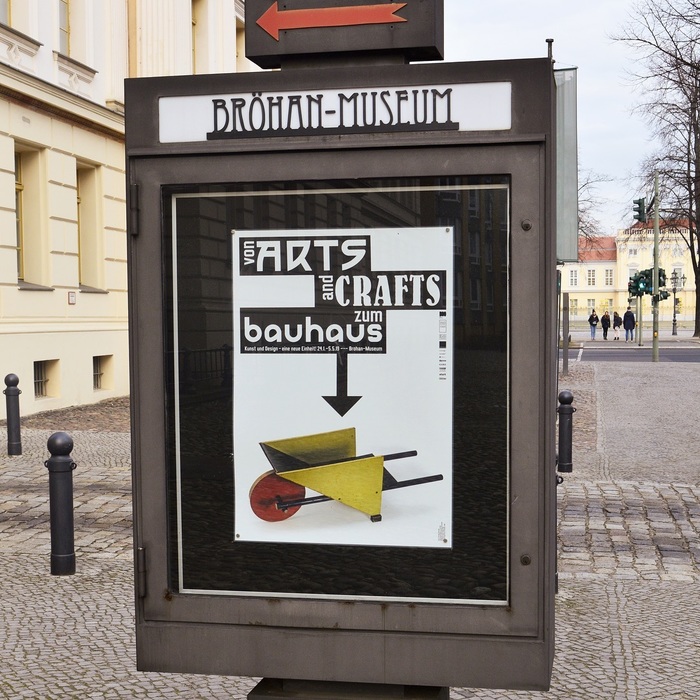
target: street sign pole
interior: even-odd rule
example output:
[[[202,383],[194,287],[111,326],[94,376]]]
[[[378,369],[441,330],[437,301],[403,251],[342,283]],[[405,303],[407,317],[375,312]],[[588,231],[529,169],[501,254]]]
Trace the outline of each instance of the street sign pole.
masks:
[[[643,321],[642,317],[643,307],[643,296],[637,296],[637,336],[638,346],[643,346]]]
[[[569,293],[565,292],[563,295],[563,304],[562,309],[563,313],[562,334],[563,359],[562,372],[563,376],[568,376],[568,362],[569,340],[570,324]]]
[[[659,347],[658,342],[659,320],[659,296],[660,292],[659,287],[659,193],[658,172],[656,172],[654,186],[654,257],[652,307],[653,319],[653,329],[652,362],[659,362]]]

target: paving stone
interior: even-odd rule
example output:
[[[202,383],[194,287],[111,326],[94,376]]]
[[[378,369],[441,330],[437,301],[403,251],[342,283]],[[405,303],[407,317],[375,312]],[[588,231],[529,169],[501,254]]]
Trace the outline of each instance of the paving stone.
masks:
[[[463,688],[451,688],[452,699],[687,700],[700,698],[700,484],[695,443],[700,365],[668,363],[574,363],[559,385],[574,392],[574,470],[558,488],[559,593],[556,600],[556,652],[551,690],[547,693]],[[0,458],[0,698],[199,698],[228,700],[246,697],[258,679],[230,677],[143,673],[135,669],[128,399],[79,410],[70,409],[32,417],[22,425],[23,456]],[[74,438],[74,482],[76,575],[51,577],[46,440],[59,425]],[[638,419],[634,406],[652,405],[662,392],[685,410],[668,419]]]

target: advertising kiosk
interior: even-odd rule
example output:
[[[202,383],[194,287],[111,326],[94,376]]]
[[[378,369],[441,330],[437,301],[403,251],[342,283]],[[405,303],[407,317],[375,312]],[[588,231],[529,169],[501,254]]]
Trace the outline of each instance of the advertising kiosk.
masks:
[[[136,79],[126,85],[137,657],[140,670],[264,677],[255,695],[334,695],[340,683],[369,695],[442,693],[450,686],[544,689],[549,685],[553,655],[555,565],[556,257],[554,231],[554,77],[550,58],[476,63],[408,63],[442,56],[442,2],[382,3],[384,21],[371,22],[358,3],[288,2],[283,7],[248,0],[247,54],[274,72]],[[354,10],[350,16],[318,11],[335,5]]]

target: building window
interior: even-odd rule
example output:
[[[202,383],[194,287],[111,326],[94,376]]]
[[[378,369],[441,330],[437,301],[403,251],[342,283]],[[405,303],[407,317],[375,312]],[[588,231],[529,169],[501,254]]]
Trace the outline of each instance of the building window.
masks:
[[[65,56],[70,56],[70,0],[58,0],[59,6],[59,52]]]
[[[209,68],[207,56],[207,52],[209,40],[208,33],[208,24],[206,12],[206,3],[202,0],[193,0],[191,4],[192,26],[192,73],[196,74],[200,74],[209,72]]]
[[[629,256],[637,256],[638,254],[638,249],[636,248],[630,248],[629,251]]]
[[[72,92],[81,92],[88,89],[94,79],[96,72],[90,66],[94,63],[95,53],[93,25],[94,17],[90,6],[97,4],[88,0],[58,0],[58,49],[57,53],[58,59],[59,77],[68,83],[60,82],[61,86],[68,87]]]
[[[93,378],[93,391],[101,390],[113,388],[113,355],[106,355],[104,356],[93,356],[92,372]]]
[[[587,282],[588,286],[595,286],[596,282],[596,271],[594,270],[589,269],[587,272]]]
[[[578,299],[569,298],[569,310],[570,316],[576,316],[578,313]]]
[[[59,395],[60,389],[59,360],[34,361],[34,394],[36,398],[54,397]]]
[[[587,299],[587,313],[590,315],[595,308],[595,299]]]
[[[44,163],[45,152],[19,149],[15,151],[15,192],[18,280],[29,285],[47,286],[50,280],[48,229],[48,223],[43,215],[42,203],[46,190]]]
[[[460,269],[455,269],[454,286],[454,302],[455,308],[463,309],[464,303],[463,305],[464,294],[464,272]]]
[[[24,187],[22,179],[22,161],[20,153],[15,153],[15,199],[16,221],[16,236],[17,268],[18,280],[24,280],[24,232],[23,209],[23,199]]]
[[[608,286],[613,286],[614,282],[614,273],[613,269],[606,269],[605,272],[605,285]]]
[[[48,380],[46,362],[44,361],[34,362],[34,395],[38,398],[47,396],[47,388]]]
[[[103,286],[101,271],[102,245],[99,209],[98,184],[98,169],[88,166],[78,165],[76,173],[76,192],[77,210],[79,286],[97,289]]]
[[[569,283],[570,287],[577,287],[578,285],[578,270],[572,269],[569,272]]]
[[[42,44],[36,42],[37,30],[35,15],[37,3],[26,0],[0,0],[0,23],[25,35],[25,37],[14,36],[13,40],[19,42],[12,50],[13,63],[17,58],[14,52],[17,47],[22,52],[27,51],[29,56],[35,56]]]
[[[475,264],[479,264],[481,259],[480,242],[481,244],[480,236],[480,232],[475,230],[471,230],[469,235],[470,251],[469,250],[470,257],[470,261]]]
[[[192,73],[196,75],[197,69],[197,62],[196,58],[197,50],[197,24],[198,20],[197,15],[197,8],[198,4],[196,0],[192,2],[191,12],[192,36],[191,40],[192,46]]]
[[[103,388],[103,380],[102,357],[100,356],[93,356],[93,389],[98,390]]]
[[[470,309],[474,311],[479,311],[482,307],[481,280],[476,277],[472,277],[471,281],[470,304]]]

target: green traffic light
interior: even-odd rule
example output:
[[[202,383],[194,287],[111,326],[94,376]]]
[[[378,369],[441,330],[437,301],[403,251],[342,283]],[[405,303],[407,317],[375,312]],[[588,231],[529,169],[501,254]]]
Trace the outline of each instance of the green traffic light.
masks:
[[[633,210],[635,219],[643,223],[647,221],[646,213],[645,198],[634,199],[633,202],[634,205]]]
[[[640,273],[636,273],[631,277],[629,279],[628,285],[629,297],[635,297],[643,295],[639,288],[640,278]]]

